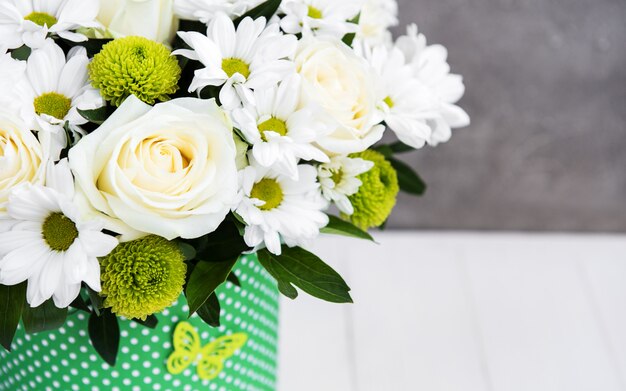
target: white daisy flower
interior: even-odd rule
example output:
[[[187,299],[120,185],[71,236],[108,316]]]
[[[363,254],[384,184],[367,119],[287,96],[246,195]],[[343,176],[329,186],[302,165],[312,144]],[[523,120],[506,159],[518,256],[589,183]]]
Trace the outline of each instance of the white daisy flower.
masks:
[[[54,151],[53,156],[66,146],[68,141],[64,127],[66,123],[75,136],[84,133],[79,126],[88,122],[79,114],[78,109],[89,110],[102,107],[105,103],[98,91],[89,84],[87,66],[89,61],[85,49],[81,47],[74,48],[66,58],[61,48],[49,38],[42,48],[33,51],[27,61],[25,76],[16,82],[12,92],[4,96],[6,100],[2,103],[16,108],[20,113],[23,119],[31,129],[50,133],[53,137],[53,145],[49,147]]]
[[[254,90],[256,106],[247,105],[232,112],[233,121],[244,137],[252,146],[252,153],[256,161],[263,167],[270,168],[293,179],[298,181],[298,163],[300,159],[310,161],[329,162],[328,156],[313,144],[321,134],[327,133],[333,129],[312,106],[304,106],[300,100],[301,92],[301,79],[297,74],[293,74],[278,85],[270,88]]]
[[[248,11],[264,2],[264,0],[175,0],[174,5],[175,12],[181,19],[198,20],[206,24],[219,13],[224,13],[231,17],[239,17]]]
[[[74,190],[74,183],[66,160],[62,160],[58,165],[50,168],[47,186],[25,184],[15,189],[9,200],[7,211],[13,224],[10,230],[0,233],[0,284],[11,286],[28,280],[27,301],[33,307],[37,307],[52,297],[58,308],[66,308],[78,295],[83,281],[96,291],[100,291],[100,267],[97,257],[107,256],[116,246],[118,242],[114,237],[102,233],[103,225],[96,221],[82,221],[78,209],[72,202]]]
[[[232,21],[226,14],[220,13],[215,16],[208,28],[206,36],[196,32],[178,32],[179,36],[194,50],[180,49],[173,53],[201,62],[206,67],[196,71],[188,91],[196,91],[208,86],[223,86],[219,96],[221,104],[225,109],[230,110],[240,106],[242,102],[246,104],[254,104],[253,90],[270,87],[294,72],[295,66],[288,58],[292,58],[296,51],[297,39],[294,35],[283,35],[276,24],[267,25],[264,18],[255,19],[245,17],[236,30]]]
[[[359,28],[356,36],[356,40],[366,43],[370,45],[388,44],[392,43],[392,36],[389,28],[398,25],[398,4],[396,0],[366,0],[361,12],[359,20]]]
[[[0,91],[10,91],[14,88],[16,80],[20,80],[23,76],[25,72],[26,68],[26,62],[17,60],[12,58],[10,53],[2,53],[0,56]]]
[[[96,27],[100,26],[95,20],[100,8],[99,0],[3,0],[0,4],[0,47],[5,46],[12,49],[17,48],[25,44],[32,48],[37,48],[42,44],[49,33],[74,42],[87,41],[87,36],[71,31],[83,27]]]
[[[313,34],[319,36],[329,36],[342,39],[346,34],[358,32],[358,25],[352,22],[359,14],[364,2],[363,0],[289,0],[283,2],[281,6],[281,11],[285,14],[280,23],[283,30],[288,33],[308,35]]]
[[[368,171],[374,166],[374,162],[358,158],[350,158],[346,156],[337,156],[332,158],[329,163],[319,165],[318,170],[318,175],[323,196],[329,201],[334,203],[341,212],[347,215],[353,215],[354,209],[348,197],[357,193],[362,184],[358,176]]]
[[[432,45],[428,46],[424,35],[418,34],[417,25],[410,25],[407,30],[407,35],[400,37],[397,41],[395,47],[402,51],[408,64],[412,69],[414,78],[418,81],[425,92],[420,91],[419,94],[428,94],[432,103],[418,115],[424,116],[424,123],[433,131],[427,141],[431,145],[435,146],[440,143],[448,141],[451,136],[451,128],[457,128],[466,126],[470,124],[470,119],[467,113],[455,104],[463,96],[465,89],[461,75],[450,74],[450,67],[447,61],[447,49],[440,45]],[[399,124],[393,129],[398,133],[407,133],[411,130]],[[392,104],[402,104],[400,99],[393,100]]]
[[[259,165],[251,158],[251,165],[240,172],[240,202],[235,210],[238,215],[242,217],[246,224],[244,239],[249,246],[257,248],[265,245],[270,252],[277,255],[281,255],[281,241],[291,247],[305,245],[318,236],[321,228],[325,227],[328,223],[328,217],[323,211],[327,205],[320,192],[316,169],[310,165],[298,165],[299,180],[295,181]]]
[[[412,68],[407,64],[403,53],[397,48],[389,49],[382,45],[369,50],[366,45],[360,47],[380,78],[379,102],[378,106],[388,127],[394,131],[399,139],[404,143],[418,149],[423,147],[431,138],[433,132],[428,123],[428,119],[436,115],[437,109],[437,103],[428,89],[414,77]]]

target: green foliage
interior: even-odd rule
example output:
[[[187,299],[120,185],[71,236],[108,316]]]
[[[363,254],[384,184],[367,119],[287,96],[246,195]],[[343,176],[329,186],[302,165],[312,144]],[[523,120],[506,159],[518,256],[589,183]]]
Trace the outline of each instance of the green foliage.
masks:
[[[76,309],[80,310],[84,312],[91,313],[91,311],[82,295],[80,295],[76,297],[76,298],[70,305],[70,307]]]
[[[214,292],[202,306],[198,309],[197,314],[204,322],[213,327],[220,327],[220,316],[221,308],[218,297]]]
[[[45,301],[40,307],[33,308],[27,303],[24,304],[22,319],[26,333],[31,334],[47,331],[55,330],[59,328],[64,324],[67,317],[68,309],[66,308],[61,309],[56,307],[52,299]]]
[[[421,177],[409,166],[405,163],[395,158],[389,158],[388,160],[397,172],[400,190],[407,193],[418,196],[422,196],[426,192],[427,186]]]
[[[196,265],[189,278],[186,289],[186,295],[189,307],[189,315],[190,317],[200,309],[214,293],[217,288],[226,281],[240,255],[237,256],[229,260],[218,262],[200,262]]]
[[[227,219],[220,225],[216,231],[197,239],[184,241],[196,249],[197,254],[195,258],[199,260],[211,262],[219,262],[228,261],[239,257],[244,252],[251,250],[245,242],[235,221]]]
[[[12,58],[17,60],[26,61],[29,57],[32,51],[32,49],[25,45],[22,46],[16,49],[11,50],[11,56]]]
[[[0,343],[6,350],[10,351],[12,342],[20,320],[25,301],[27,284],[25,282],[14,286],[8,286],[0,285]]]
[[[84,118],[93,123],[99,125],[103,123],[112,113],[112,111],[108,106],[104,106],[97,109],[89,110],[85,110],[77,109],[78,113]]]
[[[407,145],[399,141],[391,144],[386,144],[377,146],[373,149],[383,154],[387,158],[393,157],[394,154],[399,154],[416,151],[413,147]]]
[[[275,255],[264,249],[258,252],[258,257],[261,264],[277,281],[280,292],[291,299],[295,299],[299,295],[294,285],[309,294],[323,300],[335,303],[352,303],[352,299],[349,293],[350,289],[340,275],[315,255],[299,247],[289,248],[284,247],[280,256]]]
[[[257,19],[263,17],[268,20],[276,13],[281,4],[282,0],[269,0],[252,9],[243,15],[234,20],[235,26],[238,26],[246,17],[250,17],[253,19]]]
[[[372,241],[374,241],[373,237],[367,232],[362,230],[351,223],[347,221],[341,219],[335,216],[329,215],[329,224],[325,227],[321,229],[321,233],[339,235]]]
[[[118,318],[109,310],[107,309],[102,311],[100,315],[92,313],[89,319],[88,328],[90,339],[95,349],[106,362],[111,366],[115,366],[115,364],[119,348],[120,338],[120,332]]]
[[[158,318],[154,315],[149,315],[145,320],[137,319],[133,319],[133,321],[143,326],[151,329],[155,329],[158,324]]]
[[[88,287],[87,286],[87,290],[93,312],[94,312],[98,315],[100,315],[100,311],[104,308],[104,300],[100,295],[99,293],[95,291]]]
[[[354,33],[350,33],[345,35],[342,40],[345,44],[351,47],[352,47],[355,37],[356,39],[356,34]],[[359,13],[356,17],[349,21],[349,22],[359,25],[360,21],[361,14]]]

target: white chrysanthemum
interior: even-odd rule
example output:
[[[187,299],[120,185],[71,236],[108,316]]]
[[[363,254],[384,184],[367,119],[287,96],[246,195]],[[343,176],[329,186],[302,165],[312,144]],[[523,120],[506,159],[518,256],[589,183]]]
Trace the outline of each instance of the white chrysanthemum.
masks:
[[[395,47],[403,53],[406,63],[411,67],[413,76],[422,89],[412,92],[417,96],[416,100],[421,109],[411,115],[411,109],[407,107],[400,113],[400,106],[409,92],[399,93],[397,98],[386,103],[393,113],[396,104],[398,106],[395,124],[388,124],[401,138],[410,139],[414,136],[413,126],[409,123],[416,115],[432,131],[426,142],[434,146],[439,143],[448,141],[451,136],[451,129],[469,125],[470,119],[466,112],[455,104],[464,94],[465,88],[462,80],[462,76],[450,73],[450,67],[447,61],[447,49],[440,45],[427,45],[426,39],[422,34],[418,34],[417,25],[410,25],[407,31],[407,35],[400,37],[397,41]],[[430,102],[424,100],[427,95]]]
[[[72,202],[74,187],[73,180],[66,160],[62,160],[58,165],[49,170],[46,186],[28,184],[16,188],[10,197],[7,209],[12,225],[11,229],[0,233],[0,284],[12,286],[28,280],[27,295],[28,303],[35,308],[52,297],[58,308],[66,308],[78,295],[83,281],[96,291],[100,291],[100,267],[97,257],[107,256],[117,245],[117,239],[101,232],[103,225],[95,221],[82,221],[77,208]]]
[[[236,30],[233,23],[225,13],[218,13],[210,23],[206,36],[196,32],[179,32],[179,36],[194,50],[180,49],[173,53],[201,62],[206,67],[196,71],[188,91],[195,91],[207,86],[223,86],[219,96],[222,106],[229,110],[238,107],[243,103],[254,104],[253,90],[271,87],[294,71],[294,63],[287,58],[292,58],[296,50],[297,40],[295,36],[282,34],[276,24],[267,25],[264,18],[255,19],[245,17]]]
[[[71,51],[67,58],[60,47],[49,39],[41,48],[33,51],[27,62],[25,75],[16,82],[12,92],[0,98],[0,102],[19,111],[22,118],[31,129],[46,132],[52,135],[51,155],[55,157],[68,142],[64,128],[66,123],[75,136],[83,133],[79,126],[88,121],[79,114],[78,109],[87,110],[95,109],[104,105],[104,101],[97,90],[91,86],[88,80],[87,65],[89,61],[85,49],[79,46]]]
[[[362,184],[358,176],[368,171],[374,166],[374,162],[358,158],[350,158],[346,156],[337,156],[332,158],[329,163],[319,165],[318,170],[318,175],[323,196],[329,201],[334,203],[341,212],[347,215],[353,215],[354,209],[348,197],[357,193]]]
[[[435,115],[437,108],[437,103],[428,89],[414,77],[412,68],[407,64],[402,52],[396,48],[389,49],[381,45],[369,51],[364,44],[364,54],[373,66],[379,76],[381,81],[379,101],[379,108],[388,127],[393,130],[402,142],[415,148],[421,148],[430,140],[433,132],[428,123],[428,119]]]
[[[176,13],[181,19],[197,20],[208,24],[211,19],[218,13],[224,13],[232,17],[237,17],[242,15],[249,10],[261,4],[265,0],[175,0],[174,7]]]
[[[257,164],[252,157],[251,165],[240,172],[240,203],[235,210],[238,215],[242,217],[246,224],[244,239],[249,246],[258,248],[264,244],[271,253],[281,255],[281,241],[291,247],[306,244],[318,236],[321,228],[325,227],[328,223],[328,217],[323,211],[327,205],[320,192],[316,169],[310,165],[298,165],[299,180],[295,181]]]
[[[25,44],[32,48],[37,48],[42,44],[49,33],[71,41],[78,42],[87,40],[86,36],[72,31],[82,27],[96,27],[100,25],[95,21],[100,5],[99,0],[3,0],[0,4],[0,47],[17,48]]]
[[[398,25],[398,5],[396,0],[367,0],[362,8],[359,20],[359,28],[355,39],[370,45],[388,44],[392,42],[392,37],[389,28]]]
[[[296,73],[278,85],[267,89],[261,89],[254,91],[256,106],[247,105],[232,112],[233,121],[244,137],[252,146],[252,153],[256,161],[263,167],[272,168],[276,171],[288,176],[294,180],[298,180],[298,163],[300,159],[311,161],[325,162],[329,161],[328,156],[318,148],[313,145],[317,140],[319,136],[332,130],[331,126],[323,121],[323,117],[311,106],[302,105],[301,98],[301,79]]]
[[[15,80],[20,80],[23,76],[25,72],[26,68],[26,62],[13,59],[9,53],[2,53],[0,56],[0,91],[10,91],[15,85]]]
[[[346,34],[358,32],[358,25],[352,22],[359,14],[365,0],[288,0],[282,2],[281,11],[285,14],[280,23],[283,30],[288,33],[295,34],[301,33],[304,35],[330,36],[342,39]]]

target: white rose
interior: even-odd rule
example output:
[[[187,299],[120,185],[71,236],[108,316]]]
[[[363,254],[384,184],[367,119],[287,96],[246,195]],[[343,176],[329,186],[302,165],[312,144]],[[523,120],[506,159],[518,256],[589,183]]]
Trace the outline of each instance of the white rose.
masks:
[[[24,183],[43,184],[45,178],[46,162],[45,155],[42,146],[23,121],[17,116],[3,110],[0,113],[0,216],[6,215],[6,204],[10,193],[15,186]]]
[[[174,14],[174,0],[102,0],[99,13],[97,19],[114,37],[131,36],[142,36],[149,39],[169,45],[172,42],[177,30],[178,22]]]
[[[305,102],[313,102],[324,108],[334,122],[334,130],[328,135],[322,136],[318,142],[322,148],[332,153],[345,154],[363,151],[381,139],[384,131],[384,126],[379,125],[382,121],[377,112],[376,87],[377,83],[376,76],[369,64],[363,59],[357,56],[352,49],[339,40],[328,38],[302,39],[295,60],[297,70],[303,79],[303,98]]]
[[[195,238],[214,231],[224,219],[236,198],[237,188],[236,150],[230,121],[214,101],[189,98],[177,99],[151,107],[131,95],[99,128],[82,139],[69,153],[70,166],[76,178],[77,201],[88,215],[90,208],[106,220],[108,229],[123,234],[122,240],[129,240],[145,234],[155,234],[171,240],[177,237]]]

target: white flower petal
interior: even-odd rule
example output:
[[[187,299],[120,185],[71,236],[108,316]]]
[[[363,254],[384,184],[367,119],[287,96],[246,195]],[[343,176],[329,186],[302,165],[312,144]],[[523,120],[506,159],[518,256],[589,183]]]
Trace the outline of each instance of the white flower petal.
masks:
[[[118,240],[112,236],[99,232],[86,230],[88,231],[80,232],[79,239],[83,245],[87,254],[91,257],[103,257],[108,255],[118,244]]]

